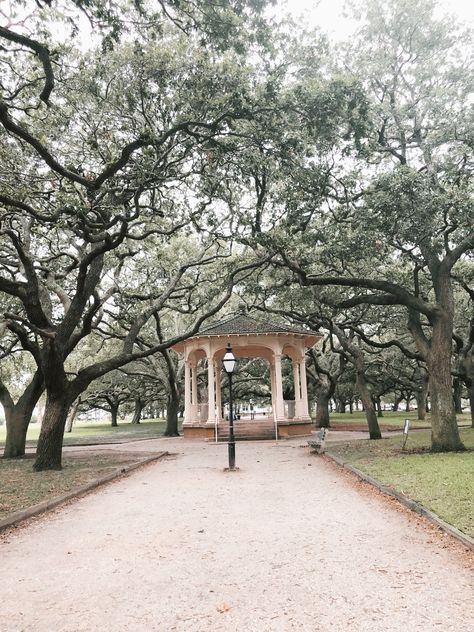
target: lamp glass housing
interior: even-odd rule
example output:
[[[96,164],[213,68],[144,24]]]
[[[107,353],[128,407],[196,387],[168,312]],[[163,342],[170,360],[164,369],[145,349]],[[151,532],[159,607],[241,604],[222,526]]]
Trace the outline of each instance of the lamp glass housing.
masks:
[[[223,358],[223,363],[224,369],[228,375],[234,372],[236,364],[236,359],[232,351],[232,346],[228,343],[225,354]]]

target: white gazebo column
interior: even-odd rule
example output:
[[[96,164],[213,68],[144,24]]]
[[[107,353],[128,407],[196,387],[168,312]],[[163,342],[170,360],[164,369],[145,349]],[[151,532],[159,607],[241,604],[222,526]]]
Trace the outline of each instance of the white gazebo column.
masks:
[[[283,391],[282,384],[281,359],[281,354],[274,353],[275,389],[275,420],[282,420],[285,418],[284,409]]]
[[[218,422],[222,421],[222,404],[221,381],[221,368],[219,362],[215,362],[214,366],[215,376],[215,380],[216,396],[215,394],[216,402],[216,417]]]
[[[301,402],[302,399],[300,383],[300,376],[299,365],[298,361],[292,361],[294,382],[295,406],[295,417],[299,419],[302,415]]]
[[[215,386],[214,369],[214,365],[213,358],[208,356],[208,415],[207,422],[211,423],[215,423],[216,416],[215,415]]]
[[[306,373],[305,356],[303,352],[303,356],[300,360],[300,369],[301,391],[301,416],[304,418],[310,418],[308,407],[307,380]]]
[[[198,404],[197,393],[197,365],[192,363],[191,368],[192,390],[192,398],[191,402],[194,406]]]
[[[190,364],[186,359],[185,363],[184,372],[185,400],[184,423],[190,423],[191,421],[191,368]]]
[[[270,361],[269,365],[270,375],[271,398],[272,411],[272,415],[275,420],[276,418],[276,396],[275,375],[275,371],[273,361]]]
[[[191,421],[196,421],[198,418],[198,402],[197,379],[197,363],[193,362],[190,366],[191,372],[191,385],[192,389],[191,396]]]

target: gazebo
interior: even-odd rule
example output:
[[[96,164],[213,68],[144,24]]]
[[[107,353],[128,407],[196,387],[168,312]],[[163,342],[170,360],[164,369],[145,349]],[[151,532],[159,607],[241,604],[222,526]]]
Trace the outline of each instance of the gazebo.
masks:
[[[222,413],[221,366],[226,347],[230,343],[236,358],[262,358],[269,363],[271,388],[271,413],[263,419],[256,419],[260,423],[247,424],[250,434],[264,423],[272,428],[273,436],[277,438],[310,433],[311,423],[308,407],[305,350],[315,345],[322,338],[319,333],[287,326],[251,316],[242,309],[239,313],[207,326],[197,334],[175,345],[172,349],[185,355],[185,405],[183,427],[184,437],[215,439],[227,424]],[[284,402],[282,382],[282,356],[288,356],[292,361],[295,399],[291,402]],[[202,360],[207,360],[207,401],[199,401],[197,371],[198,363]]]

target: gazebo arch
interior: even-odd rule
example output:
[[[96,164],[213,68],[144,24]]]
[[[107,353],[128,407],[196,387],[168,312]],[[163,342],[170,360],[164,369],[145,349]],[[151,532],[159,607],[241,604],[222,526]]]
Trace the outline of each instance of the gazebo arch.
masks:
[[[205,327],[197,334],[175,345],[172,349],[183,354],[185,363],[185,406],[183,426],[184,436],[192,438],[210,438],[217,437],[219,426],[225,422],[222,418],[221,369],[222,361],[228,342],[232,345],[233,352],[237,358],[248,357],[258,357],[268,361],[270,368],[272,415],[266,419],[275,425],[275,436],[282,437],[292,435],[310,434],[311,420],[308,409],[307,385],[305,359],[305,349],[313,346],[322,338],[319,333],[286,326],[258,318],[242,312]],[[286,411],[283,395],[281,362],[284,354],[292,360],[295,397],[295,405],[291,415]],[[208,381],[207,402],[198,403],[197,365],[200,359],[207,359]]]

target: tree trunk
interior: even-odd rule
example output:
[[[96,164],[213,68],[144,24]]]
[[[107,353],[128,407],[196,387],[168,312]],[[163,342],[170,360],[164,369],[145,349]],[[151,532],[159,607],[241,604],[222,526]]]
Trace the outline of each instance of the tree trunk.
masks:
[[[179,436],[178,427],[178,415],[180,399],[179,394],[175,385],[170,385],[170,389],[167,400],[167,405],[166,426],[164,436]]]
[[[349,410],[350,414],[353,414],[353,400],[352,398],[349,402]]]
[[[356,372],[356,384],[365,412],[368,425],[370,440],[376,440],[381,439],[382,437],[375,410],[370,393],[368,389],[363,370],[357,369]]]
[[[5,386],[0,381],[0,398],[4,408],[6,425],[6,436],[3,458],[15,458],[25,456],[26,436],[33,411],[44,389],[43,379],[41,373],[38,369],[23,393],[15,405]]]
[[[397,412],[399,409],[400,402],[402,401],[403,397],[401,396],[396,396],[394,400],[393,406],[392,408],[394,412]]]
[[[377,416],[379,418],[383,417],[383,413],[381,403],[381,398],[379,397],[377,397],[375,401],[376,402]]]
[[[55,395],[48,393],[40,434],[37,446],[36,459],[33,468],[36,471],[53,470],[62,470],[62,448],[65,425],[70,403],[64,394],[55,396]]]
[[[405,412],[407,412],[407,413],[411,411],[410,404],[410,402],[411,398],[409,397],[406,398]]]
[[[471,416],[471,427],[474,428],[474,381],[472,381],[468,386],[468,390],[470,406]]]
[[[110,404],[111,410],[110,409],[111,417],[111,427],[118,427],[118,419],[119,405],[114,403],[115,404]]]
[[[417,419],[420,420],[425,420],[426,414],[426,397],[423,396],[423,394],[420,398],[417,393],[416,399],[417,401]]]
[[[425,420],[426,415],[427,411],[427,401],[428,381],[428,377],[425,371],[423,371],[421,377],[421,386],[416,390],[415,395],[417,403],[417,416],[418,420]]]
[[[13,408],[4,407],[6,426],[6,437],[3,458],[16,458],[25,456],[26,437],[32,412],[28,415],[25,409],[15,405]]]
[[[463,385],[462,381],[458,378],[453,379],[453,399],[455,411],[456,414],[462,414],[462,404],[461,402]]]
[[[20,396],[16,404],[13,401],[7,388],[0,381],[0,400],[4,406],[6,427],[5,448],[3,454],[4,458],[9,459],[25,456],[26,436],[33,412],[37,403],[44,390],[43,376],[40,370],[36,370],[31,381]]]
[[[329,404],[330,397],[327,392],[318,392],[317,397],[316,424],[317,427],[322,428],[330,428]]]
[[[143,404],[141,400],[136,398],[135,402],[135,406],[134,413],[131,423],[134,424],[140,424],[141,414],[142,414]]]
[[[70,409],[68,414],[67,417],[65,429],[66,434],[67,433],[71,433],[76,414],[80,404],[80,398],[77,398]]]
[[[434,452],[449,451],[455,451],[464,449],[459,433],[453,399],[451,370],[453,321],[452,322],[453,304],[452,290],[449,277],[439,280],[438,293],[447,309],[433,320],[431,347],[427,364],[429,376],[429,385],[431,404],[432,436],[431,447]]]

